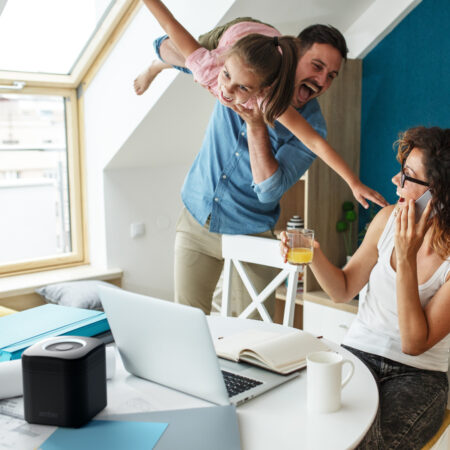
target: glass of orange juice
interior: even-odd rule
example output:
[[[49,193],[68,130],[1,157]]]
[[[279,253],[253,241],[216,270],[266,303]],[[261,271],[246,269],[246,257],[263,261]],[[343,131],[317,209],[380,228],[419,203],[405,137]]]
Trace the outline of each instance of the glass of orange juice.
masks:
[[[294,229],[285,231],[288,239],[287,242],[289,248],[287,256],[287,260],[290,264],[299,265],[311,263],[313,256],[314,231],[309,229]]]

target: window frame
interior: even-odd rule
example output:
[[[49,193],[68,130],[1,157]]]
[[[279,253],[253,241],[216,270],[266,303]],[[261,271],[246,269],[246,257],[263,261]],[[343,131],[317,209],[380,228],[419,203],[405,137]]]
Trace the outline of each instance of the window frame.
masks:
[[[142,5],[141,0],[116,0],[105,19],[68,75],[0,71],[0,93],[63,96],[66,100],[65,113],[66,117],[67,156],[68,180],[72,251],[62,255],[54,255],[21,262],[0,265],[0,277],[70,267],[89,263],[87,232],[85,190],[84,143],[83,90],[88,86],[118,40]],[[25,86],[17,90],[13,87],[16,82],[24,82]]]
[[[20,262],[0,265],[0,276],[60,268],[87,262],[85,243],[83,200],[83,159],[80,152],[78,118],[78,104],[77,93],[75,89],[26,87],[18,92],[14,92],[15,95],[57,96],[65,98],[65,114],[67,149],[67,158],[68,194],[69,202],[72,251],[64,254],[32,259]],[[0,93],[12,93],[8,90],[0,89]]]

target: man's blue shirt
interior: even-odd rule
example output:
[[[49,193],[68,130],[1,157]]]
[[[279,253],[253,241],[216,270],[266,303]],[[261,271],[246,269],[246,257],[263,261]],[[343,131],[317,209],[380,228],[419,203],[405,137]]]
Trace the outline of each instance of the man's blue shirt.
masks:
[[[210,231],[223,234],[253,234],[263,232],[273,228],[278,219],[280,211],[279,202],[283,194],[304,174],[317,156],[306,147],[288,130],[276,121],[273,129],[268,127],[273,154],[279,164],[277,171],[269,178],[258,184],[253,183],[248,146],[246,124],[234,111],[217,102],[209,123],[202,146],[185,180],[182,190],[182,200],[188,210],[199,223],[204,225],[210,215]],[[326,138],[326,125],[317,100],[313,99],[298,111],[322,137]]]

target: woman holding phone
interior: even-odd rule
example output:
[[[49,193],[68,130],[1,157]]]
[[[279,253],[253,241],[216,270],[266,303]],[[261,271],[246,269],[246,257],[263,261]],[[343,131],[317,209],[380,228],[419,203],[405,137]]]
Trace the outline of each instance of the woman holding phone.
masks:
[[[377,382],[380,398],[379,408],[375,421],[358,448],[365,449],[421,448],[436,433],[443,421],[448,397],[448,382],[447,378],[450,336],[450,129],[415,127],[401,134],[397,144],[401,171],[392,178],[399,200],[397,204],[383,208],[372,221],[361,245],[343,270],[335,266],[326,257],[316,241],[311,269],[324,290],[336,302],[347,302],[361,292],[358,313],[342,345],[362,360],[370,369]],[[425,195],[431,197],[416,224],[416,208],[415,201]],[[281,252],[287,254],[286,236],[282,235]]]

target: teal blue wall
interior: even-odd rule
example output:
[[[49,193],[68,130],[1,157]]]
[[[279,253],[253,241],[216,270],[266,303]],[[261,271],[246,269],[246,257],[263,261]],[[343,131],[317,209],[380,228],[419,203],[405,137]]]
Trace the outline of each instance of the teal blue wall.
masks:
[[[391,178],[399,169],[392,146],[399,132],[416,125],[450,127],[450,0],[423,0],[399,25],[363,59],[361,144],[361,158],[360,175],[363,182],[378,191],[392,204],[397,200]],[[360,227],[366,222],[364,212],[360,209]]]

